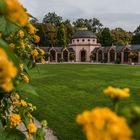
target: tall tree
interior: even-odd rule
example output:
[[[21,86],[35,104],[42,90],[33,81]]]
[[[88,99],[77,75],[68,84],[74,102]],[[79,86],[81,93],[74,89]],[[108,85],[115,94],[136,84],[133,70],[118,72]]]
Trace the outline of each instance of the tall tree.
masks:
[[[67,20],[63,22],[64,26],[65,26],[66,36],[66,41],[68,45],[71,41],[72,37],[72,36],[74,32],[74,29],[72,25],[71,24],[70,20]]]
[[[57,45],[60,47],[66,47],[67,44],[66,39],[66,33],[64,24],[62,23],[58,29],[57,34]]]
[[[42,27],[46,42],[46,45],[51,47],[55,47],[56,46],[57,36],[57,31],[56,26],[55,26],[51,24],[47,23],[48,24],[42,24]]]
[[[113,36],[113,44],[116,45],[123,45],[130,44],[132,39],[132,33],[130,32],[128,32],[121,28],[116,28],[111,31],[111,32]]]
[[[58,16],[55,12],[51,13],[49,11],[49,13],[45,15],[43,19],[43,23],[47,24],[45,23],[47,23],[51,24],[55,26],[59,26],[61,23],[63,19],[61,18],[63,17]]]
[[[132,42],[130,43],[135,44],[140,44],[140,26],[138,26],[136,30],[135,30],[132,38]]]
[[[103,45],[101,46],[111,46],[113,43],[113,37],[109,28],[104,28],[101,33],[99,38],[99,42]]]

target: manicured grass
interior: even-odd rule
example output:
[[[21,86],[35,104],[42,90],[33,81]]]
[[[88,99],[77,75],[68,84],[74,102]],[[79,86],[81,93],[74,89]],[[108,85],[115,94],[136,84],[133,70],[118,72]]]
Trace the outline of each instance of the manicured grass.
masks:
[[[122,102],[121,105],[122,107],[124,104],[129,105],[132,103],[136,103],[140,104],[140,67],[136,66],[109,65],[91,65],[85,64],[87,65],[81,64],[54,64],[50,65],[46,64],[47,65],[38,65],[40,73],[35,69],[31,73],[32,78],[31,83],[35,88],[38,94],[39,95],[28,94],[24,94],[24,97],[28,97],[29,101],[36,105],[38,109],[35,114],[34,114],[38,120],[47,119],[50,128],[52,128],[57,136],[58,136],[59,140],[85,140],[85,136],[83,135],[82,130],[75,122],[75,118],[77,114],[82,112],[85,110],[89,110],[96,106],[113,106],[109,101],[109,99],[102,94],[103,89],[109,85],[115,86],[123,88],[124,87],[130,87],[132,95],[131,101],[130,99]]]

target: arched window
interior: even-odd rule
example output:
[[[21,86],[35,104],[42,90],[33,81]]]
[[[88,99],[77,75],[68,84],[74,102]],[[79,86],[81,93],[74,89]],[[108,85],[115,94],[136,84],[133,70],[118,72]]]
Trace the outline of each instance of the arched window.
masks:
[[[86,50],[81,50],[80,54],[81,60],[81,62],[86,62],[86,57],[87,53],[86,55]]]

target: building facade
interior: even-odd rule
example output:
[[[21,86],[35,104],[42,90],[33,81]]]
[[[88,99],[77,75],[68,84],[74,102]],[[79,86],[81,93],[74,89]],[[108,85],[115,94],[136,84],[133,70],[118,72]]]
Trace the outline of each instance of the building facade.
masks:
[[[72,37],[72,39],[71,44],[67,45],[69,46],[65,48],[59,47],[42,47],[46,52],[48,56],[47,58],[48,62],[84,62],[103,63],[122,63],[120,64],[131,63],[140,64],[140,45],[136,45],[116,46],[111,45],[113,46],[104,47],[97,43],[97,39],[96,35],[86,29],[84,29],[77,31]]]

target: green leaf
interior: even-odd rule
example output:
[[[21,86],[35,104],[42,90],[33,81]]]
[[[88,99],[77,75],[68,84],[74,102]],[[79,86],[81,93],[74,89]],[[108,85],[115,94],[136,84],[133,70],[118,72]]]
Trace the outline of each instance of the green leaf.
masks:
[[[0,139],[3,140],[24,140],[25,138],[24,134],[23,134],[19,131],[13,128],[12,129],[6,128],[8,129],[4,129],[0,123]]]
[[[8,46],[6,42],[1,39],[0,40],[0,48],[3,48],[7,54],[10,60],[12,60],[14,64],[18,67],[19,65],[19,59],[14,53]]]
[[[37,135],[41,137],[45,137],[46,133],[44,132],[43,128],[39,128],[37,131]]]
[[[15,32],[20,28],[15,24],[11,22],[3,16],[0,16],[0,33],[1,31],[3,35],[6,36],[10,35],[10,33]]]
[[[5,13],[7,9],[6,6],[6,4],[4,0],[0,0],[0,13]]]

